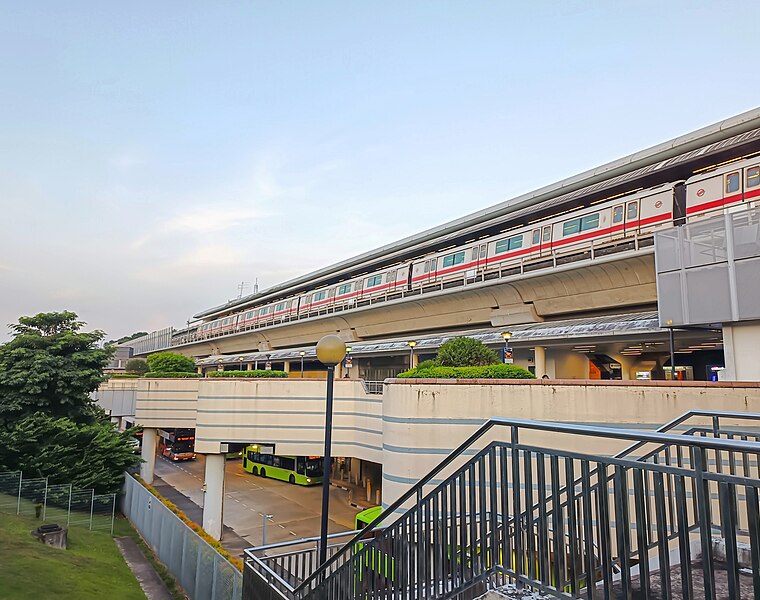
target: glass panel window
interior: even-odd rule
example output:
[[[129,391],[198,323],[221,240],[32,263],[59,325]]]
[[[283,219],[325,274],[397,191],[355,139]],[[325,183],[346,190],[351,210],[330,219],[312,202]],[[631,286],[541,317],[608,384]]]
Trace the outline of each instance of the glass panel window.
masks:
[[[377,286],[381,284],[382,282],[382,276],[378,275],[376,276],[370,277],[366,279],[365,284],[365,289]]]
[[[338,295],[343,295],[351,292],[352,284],[342,284],[338,289]]]
[[[623,221],[624,212],[623,205],[614,207],[613,212],[613,223],[619,223]]]
[[[430,271],[432,272],[436,271],[437,267],[437,259],[432,259],[430,262]]]
[[[314,293],[313,297],[313,301],[318,301],[323,300],[326,296],[326,292],[327,291],[324,290]]]
[[[519,236],[515,236],[511,238],[497,242],[495,249],[495,253],[498,254],[511,250],[518,249],[522,247],[523,236],[521,235]]]
[[[428,273],[430,269],[430,261],[426,261],[424,264],[424,267],[423,271],[424,273]]]
[[[735,172],[730,174],[726,175],[726,193],[734,193],[740,190],[740,185],[739,172]]]
[[[535,245],[539,244],[540,240],[540,231],[541,230],[537,229],[533,231],[532,240],[533,245]]]
[[[471,260],[474,261],[478,259],[478,248],[476,247],[472,249],[471,256]]]
[[[278,303],[275,307],[275,311],[282,311],[284,308],[284,303]]]
[[[543,228],[543,242],[549,242],[551,238],[551,226],[547,226]]]
[[[443,262],[443,267],[445,268],[453,266],[464,263],[465,259],[465,251],[461,251],[444,257]]]
[[[636,219],[638,215],[638,202],[632,202],[627,204],[627,219],[632,220]]]
[[[581,218],[580,231],[586,231],[598,227],[599,223],[599,212],[594,214],[585,216]]]
[[[747,169],[747,187],[755,187],[760,185],[760,167],[753,167]]]
[[[486,246],[485,244],[480,247],[480,258],[482,259],[486,257],[487,249],[487,244]]]
[[[395,271],[391,271],[386,274],[386,281],[390,283],[395,281],[396,274]]]
[[[581,219],[574,219],[569,221],[568,221],[563,224],[563,236],[571,235],[580,232],[580,227]]]

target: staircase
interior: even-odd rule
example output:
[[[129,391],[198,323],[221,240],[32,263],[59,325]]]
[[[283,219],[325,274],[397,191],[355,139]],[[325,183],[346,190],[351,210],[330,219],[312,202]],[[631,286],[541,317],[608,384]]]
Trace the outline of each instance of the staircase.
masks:
[[[315,539],[246,550],[243,598],[300,600],[405,599],[472,599],[497,588],[533,592],[540,598],[760,598],[760,414],[691,411],[653,432],[495,418],[491,419],[363,531],[331,537],[327,563],[317,568]],[[591,437],[597,445],[630,445],[612,457],[583,452]],[[727,421],[741,426],[725,427]]]

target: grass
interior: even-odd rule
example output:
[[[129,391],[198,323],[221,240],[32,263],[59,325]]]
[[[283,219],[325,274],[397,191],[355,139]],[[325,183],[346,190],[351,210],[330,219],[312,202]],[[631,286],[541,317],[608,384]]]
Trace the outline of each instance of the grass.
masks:
[[[78,527],[70,528],[68,534],[68,550],[61,550],[49,547],[32,537],[29,533],[41,522],[32,518],[0,514],[0,587],[2,598],[10,600],[26,600],[30,598],[61,599],[107,598],[111,600],[144,600],[145,596],[139,584],[119,552],[109,532],[91,531]]]

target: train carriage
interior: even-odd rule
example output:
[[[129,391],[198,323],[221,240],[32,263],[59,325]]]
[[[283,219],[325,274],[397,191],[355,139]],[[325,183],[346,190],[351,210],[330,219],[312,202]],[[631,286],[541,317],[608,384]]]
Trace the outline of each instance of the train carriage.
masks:
[[[686,215],[690,218],[713,214],[717,211],[724,210],[735,210],[738,206],[748,203],[758,207],[760,200],[760,159],[756,157],[751,159],[731,163],[689,178],[686,183]]]

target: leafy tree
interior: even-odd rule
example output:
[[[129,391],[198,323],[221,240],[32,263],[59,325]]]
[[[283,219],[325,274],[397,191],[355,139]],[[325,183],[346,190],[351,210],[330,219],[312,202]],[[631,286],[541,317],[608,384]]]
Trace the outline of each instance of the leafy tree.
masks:
[[[137,358],[132,358],[127,361],[125,368],[126,373],[141,375],[143,375],[149,370],[149,366],[146,360]]]
[[[127,336],[125,336],[116,340],[116,344],[120,344],[148,335],[148,332],[140,331],[142,332],[137,332]]]
[[[483,366],[491,364],[495,364],[499,362],[497,354],[480,341],[472,338],[460,337],[448,341],[440,346],[436,360],[440,366],[453,367],[476,366]]]
[[[0,347],[0,426],[19,421],[39,411],[54,417],[67,417],[77,422],[92,422],[94,418],[94,404],[90,395],[104,379],[102,370],[108,363],[113,353],[113,347],[97,347],[103,336],[102,331],[82,332],[83,324],[74,312],[65,311],[38,314],[31,317],[21,317],[18,324],[10,325],[14,338]]]
[[[129,430],[119,433],[115,431],[112,424],[105,419],[89,424],[76,423],[67,418],[55,418],[40,412],[18,421],[11,429],[0,429],[0,464],[7,470],[22,470],[26,477],[48,477],[50,483],[72,483],[75,488],[87,489],[94,488],[96,493],[107,493],[118,492],[123,481],[123,472],[137,465],[141,460],[134,452],[133,438],[134,430]]]
[[[196,370],[193,359],[177,353],[169,352],[159,352],[148,356],[147,360],[150,372],[155,373],[184,372],[195,372]]]

